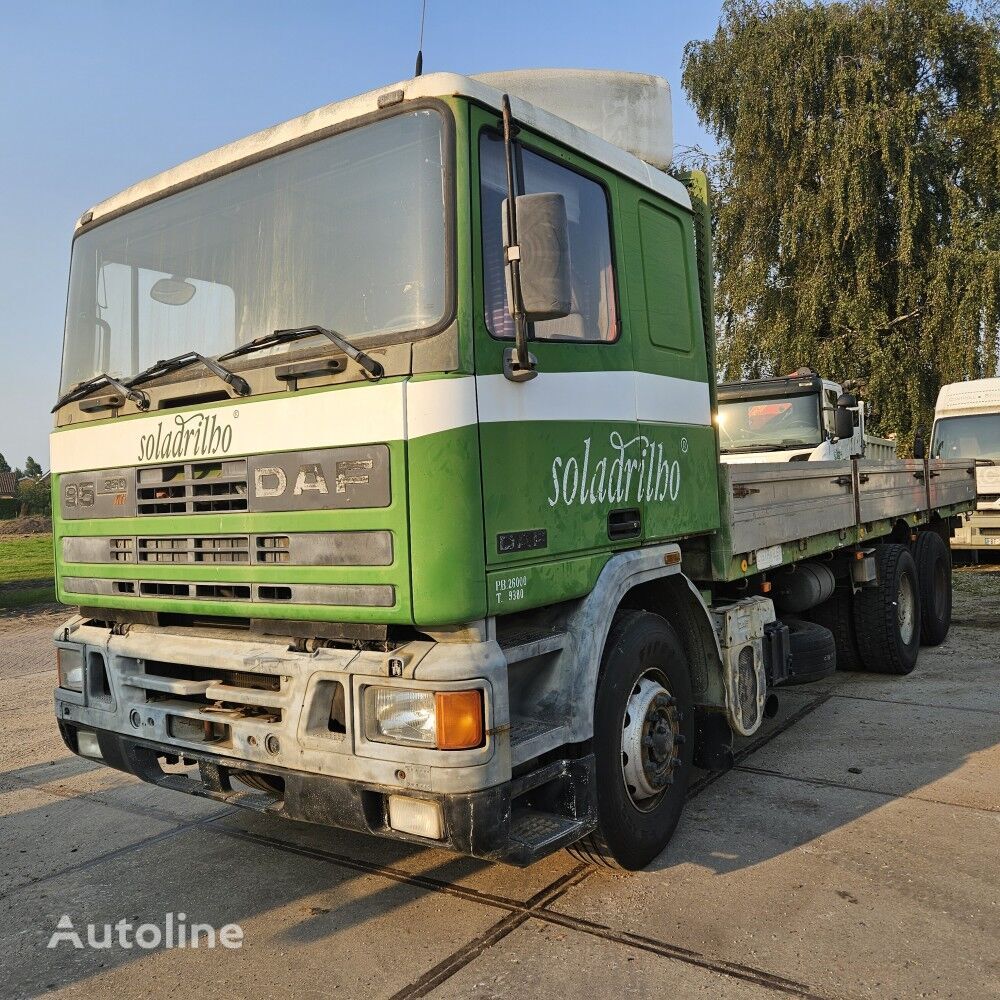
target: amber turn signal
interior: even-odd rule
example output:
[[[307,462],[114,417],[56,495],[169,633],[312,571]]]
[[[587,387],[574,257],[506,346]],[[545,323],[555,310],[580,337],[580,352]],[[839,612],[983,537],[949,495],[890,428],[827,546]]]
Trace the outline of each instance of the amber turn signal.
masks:
[[[456,750],[473,748],[482,745],[484,738],[484,716],[482,692],[478,690],[436,692],[436,740],[438,748]]]

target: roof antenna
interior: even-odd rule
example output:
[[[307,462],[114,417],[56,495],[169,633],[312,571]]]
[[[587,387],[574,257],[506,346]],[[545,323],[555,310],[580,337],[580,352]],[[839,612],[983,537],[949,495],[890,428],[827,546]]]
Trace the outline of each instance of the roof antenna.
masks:
[[[418,51],[416,58],[415,73],[415,77],[421,76],[423,67],[423,54],[422,50],[424,33],[424,25],[426,10],[426,0],[422,0],[422,5],[419,42]]]

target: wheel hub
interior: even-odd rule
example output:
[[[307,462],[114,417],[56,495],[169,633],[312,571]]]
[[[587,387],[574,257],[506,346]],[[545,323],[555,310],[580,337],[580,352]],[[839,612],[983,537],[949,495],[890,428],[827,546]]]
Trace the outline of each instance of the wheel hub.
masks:
[[[676,753],[681,718],[675,700],[664,685],[658,671],[644,674],[635,685],[628,701],[622,728],[622,767],[625,784],[632,801],[641,808],[650,808],[672,782],[673,772],[680,762]]]
[[[909,644],[912,639],[916,622],[916,605],[913,587],[909,576],[903,574],[900,579],[897,597],[897,619],[900,636],[904,644]]]

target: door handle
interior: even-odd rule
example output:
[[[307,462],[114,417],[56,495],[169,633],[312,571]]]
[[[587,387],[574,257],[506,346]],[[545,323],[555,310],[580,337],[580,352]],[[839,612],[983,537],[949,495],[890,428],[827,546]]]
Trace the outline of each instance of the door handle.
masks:
[[[616,509],[609,513],[607,521],[608,525],[608,535],[610,540],[620,540],[639,536],[641,529],[641,511],[637,508]]]

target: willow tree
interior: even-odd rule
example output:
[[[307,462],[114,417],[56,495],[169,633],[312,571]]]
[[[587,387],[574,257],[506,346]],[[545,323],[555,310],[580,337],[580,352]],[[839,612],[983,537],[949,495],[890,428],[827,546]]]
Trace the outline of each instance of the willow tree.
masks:
[[[719,156],[709,165],[716,187],[716,301],[720,364],[727,379],[782,373],[806,363],[833,377],[854,378],[864,386],[878,430],[898,432],[904,444],[929,420],[940,383],[996,374],[1000,299],[1000,33],[995,19],[942,0],[853,0],[828,4],[786,0],[766,3],[726,0],[716,35],[686,48],[683,83],[692,103],[719,143]]]

